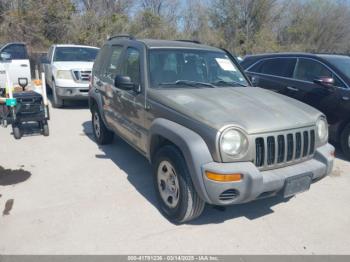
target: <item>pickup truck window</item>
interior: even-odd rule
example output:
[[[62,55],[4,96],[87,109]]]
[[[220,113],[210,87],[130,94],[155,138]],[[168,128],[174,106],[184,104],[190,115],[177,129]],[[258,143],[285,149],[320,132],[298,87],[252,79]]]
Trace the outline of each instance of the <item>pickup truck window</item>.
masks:
[[[55,62],[74,61],[85,61],[92,62],[95,60],[99,50],[96,48],[75,47],[56,47],[53,61]]]
[[[20,44],[11,44],[3,49],[2,52],[4,52],[10,54],[11,58],[11,60],[17,60],[28,59],[28,57],[26,49],[24,45]]]
[[[172,83],[177,83],[177,87],[182,87],[184,83],[196,82],[204,87],[227,86],[247,86],[248,84],[244,76],[240,71],[225,53],[201,50],[186,50],[158,49],[150,50],[150,76],[152,87],[161,87],[168,86]]]

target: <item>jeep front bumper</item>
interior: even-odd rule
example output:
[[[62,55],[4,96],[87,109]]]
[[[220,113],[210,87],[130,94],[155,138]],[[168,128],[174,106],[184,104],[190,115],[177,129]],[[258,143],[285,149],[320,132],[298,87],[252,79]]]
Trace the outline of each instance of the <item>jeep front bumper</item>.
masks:
[[[312,159],[303,162],[280,168],[264,171],[260,171],[252,162],[219,163],[213,162],[202,165],[202,174],[206,193],[206,197],[205,201],[211,204],[218,205],[226,205],[244,203],[260,198],[273,196],[280,192],[283,192],[286,186],[286,181],[300,177],[298,183],[303,183],[302,176],[310,177],[311,183],[320,180],[332,172],[334,157],[334,147],[329,144],[326,144],[316,150]],[[211,172],[219,174],[241,174],[243,178],[239,181],[233,182],[219,182],[208,179],[206,172]]]

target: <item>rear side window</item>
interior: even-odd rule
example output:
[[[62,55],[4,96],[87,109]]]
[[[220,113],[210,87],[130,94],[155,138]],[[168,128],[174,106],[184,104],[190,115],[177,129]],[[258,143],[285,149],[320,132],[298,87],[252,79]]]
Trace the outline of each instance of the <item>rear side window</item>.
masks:
[[[293,73],[296,62],[296,58],[278,58],[274,59],[270,59],[263,61],[259,67],[259,72],[263,74],[265,74],[283,77],[287,77],[289,78],[293,76]]]
[[[25,46],[20,44],[11,44],[3,49],[2,52],[5,52],[11,55],[11,59],[14,60],[28,59],[27,51]]]
[[[111,51],[108,57],[106,68],[105,73],[106,71],[106,76],[110,78],[111,79],[115,79],[115,78],[120,71],[119,64],[119,60],[123,50],[123,47],[118,45],[115,45],[111,47]]]
[[[131,47],[127,49],[126,66],[126,75],[130,77],[132,82],[136,84],[140,84],[140,52],[136,49]]]

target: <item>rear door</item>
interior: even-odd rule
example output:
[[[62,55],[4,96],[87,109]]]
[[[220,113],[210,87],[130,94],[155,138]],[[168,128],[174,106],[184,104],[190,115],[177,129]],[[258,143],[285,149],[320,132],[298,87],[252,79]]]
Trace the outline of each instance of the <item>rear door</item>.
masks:
[[[346,88],[345,84],[340,79],[333,71],[332,69],[319,61],[312,58],[298,58],[298,59],[293,76],[294,81],[293,86],[297,87],[298,91],[289,95],[318,109],[326,115],[330,124],[336,123],[341,117],[339,108],[342,97],[342,90]],[[323,87],[320,85],[313,82],[316,79],[321,77],[330,77],[334,79],[335,83],[335,88],[333,89]]]
[[[101,50],[95,62],[98,66],[94,66],[93,82],[102,97],[103,111],[105,118],[108,123],[116,132],[120,133],[119,122],[119,111],[118,105],[114,102],[116,90],[114,86],[114,80],[116,75],[121,73],[121,66],[120,68],[121,59],[124,50],[124,46],[120,45],[105,45]]]
[[[15,85],[19,84],[18,83],[18,78],[27,78],[29,83],[30,81],[31,83],[31,72],[29,59],[26,48],[24,44],[10,44],[8,45],[2,49],[1,53],[6,53],[8,54],[10,58],[8,62],[8,69],[7,69],[9,73],[11,82]]]
[[[277,58],[269,58],[261,60],[252,66],[247,69],[247,74],[249,75],[253,85],[261,87],[276,92],[283,94],[288,94],[291,88],[290,84],[292,79],[293,72],[297,59],[295,58],[281,58],[275,57]]]

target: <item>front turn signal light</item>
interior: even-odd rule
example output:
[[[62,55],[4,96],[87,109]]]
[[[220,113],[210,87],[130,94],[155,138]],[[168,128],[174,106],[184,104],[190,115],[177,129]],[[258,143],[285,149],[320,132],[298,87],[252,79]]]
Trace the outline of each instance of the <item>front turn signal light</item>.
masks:
[[[208,179],[219,182],[237,182],[242,180],[243,176],[243,175],[239,173],[227,174],[220,174],[208,171],[205,172]]]

